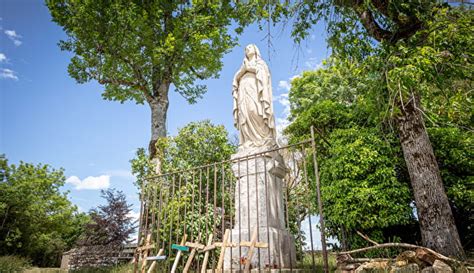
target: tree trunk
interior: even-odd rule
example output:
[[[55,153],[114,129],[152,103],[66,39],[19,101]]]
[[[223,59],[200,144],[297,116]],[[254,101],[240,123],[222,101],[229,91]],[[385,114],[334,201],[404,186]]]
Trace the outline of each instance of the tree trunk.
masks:
[[[419,99],[413,96],[409,103],[405,105],[401,108],[402,113],[397,119],[401,144],[405,160],[409,173],[414,195],[421,232],[423,245],[445,255],[455,257],[459,259],[464,259],[465,255],[460,240],[459,236],[440,174],[439,169],[425,126],[420,107]]]
[[[161,84],[158,89],[155,93],[160,94],[153,99],[148,101],[151,111],[151,139],[149,143],[149,154],[151,159],[155,159],[157,153],[156,146],[156,142],[159,138],[166,137],[167,133],[166,125],[167,117],[167,112],[169,104],[168,97],[169,84]]]

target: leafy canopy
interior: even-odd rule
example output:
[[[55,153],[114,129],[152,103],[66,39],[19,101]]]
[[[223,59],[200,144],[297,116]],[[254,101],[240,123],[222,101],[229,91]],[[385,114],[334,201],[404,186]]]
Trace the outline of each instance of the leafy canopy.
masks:
[[[192,122],[181,128],[176,136],[164,138],[160,139],[156,144],[161,163],[161,173],[165,174],[171,172],[179,170],[183,170],[229,159],[231,155],[235,152],[236,144],[230,141],[225,127],[221,125],[214,125],[208,120]],[[145,149],[139,148],[136,153],[136,157],[131,160],[132,172],[137,178],[138,187],[145,184],[147,177],[154,175],[154,166],[147,155]]]
[[[180,129],[176,136],[159,139],[157,143],[158,155],[162,163],[163,175],[156,177],[149,159],[146,154],[144,149],[139,149],[136,158],[131,160],[133,173],[138,177],[138,186],[144,187],[144,195],[153,200],[150,206],[150,213],[155,213],[160,219],[160,241],[174,240],[179,241],[185,231],[190,236],[196,239],[199,233],[205,236],[204,231],[216,226],[218,234],[223,220],[221,219],[222,203],[227,217],[230,211],[232,190],[234,187],[233,174],[228,164],[205,167],[190,171],[189,169],[229,159],[236,149],[236,145],[229,140],[228,134],[224,126],[212,124],[209,120],[197,122],[192,122]],[[215,211],[213,205],[214,187],[214,181],[217,181],[217,190],[215,194],[218,207]],[[223,196],[221,191],[222,181],[224,181],[225,190]],[[164,199],[160,209],[159,195]],[[209,190],[209,194],[206,194],[206,186]],[[187,222],[186,226],[178,223]],[[226,223],[232,218],[225,219]]]
[[[62,169],[56,170],[47,165],[40,164],[36,165],[21,162],[17,165],[9,164],[6,158],[3,154],[0,158],[0,223],[0,255],[18,255],[30,258],[36,266],[58,266],[62,252],[72,247],[82,232],[83,224],[88,221],[88,217],[83,213],[79,213],[77,207],[69,201],[65,192],[61,192],[60,188],[65,184],[65,178]]]
[[[291,142],[298,142],[309,137],[309,127],[314,126],[318,132],[317,140],[321,177],[321,188],[324,205],[327,229],[330,234],[338,238],[341,243],[345,240],[353,241],[356,230],[365,232],[372,237],[381,241],[389,240],[382,234],[385,229],[398,225],[408,225],[414,221],[410,205],[411,195],[406,177],[402,171],[404,167],[400,152],[400,148],[396,143],[394,134],[386,130],[377,122],[377,118],[370,118],[370,114],[376,106],[369,97],[372,93],[368,91],[377,79],[369,71],[361,69],[354,62],[332,58],[322,68],[315,71],[307,71],[293,80],[289,96],[291,109],[290,118],[291,124],[285,129],[285,134],[289,136]],[[310,202],[312,214],[316,212],[316,202]],[[311,165],[307,174],[314,179]],[[316,200],[316,196],[311,196],[309,200]],[[395,232],[389,236],[401,235]],[[343,237],[341,227],[346,233]]]
[[[246,6],[230,1],[156,1],[126,0],[112,1],[78,0],[46,0],[54,21],[61,25],[69,38],[59,43],[61,49],[74,53],[68,69],[70,75],[80,83],[96,80],[105,86],[103,98],[120,101],[133,100],[141,104],[145,101],[160,100],[165,99],[170,84],[174,85],[176,91],[192,103],[206,92],[205,86],[194,83],[197,81],[217,76],[222,66],[221,57],[237,43],[228,28],[235,18],[237,22],[235,31],[239,34],[250,19]],[[158,89],[165,87],[166,94]]]

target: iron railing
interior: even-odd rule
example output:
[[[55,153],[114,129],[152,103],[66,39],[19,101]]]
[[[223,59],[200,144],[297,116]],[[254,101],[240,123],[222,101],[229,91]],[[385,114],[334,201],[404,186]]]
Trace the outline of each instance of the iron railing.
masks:
[[[315,230],[320,228],[322,260],[324,272],[329,272],[318,168],[317,149],[312,128],[311,138],[305,141],[223,161],[149,177],[142,187],[141,198],[140,227],[138,238],[141,259],[146,260],[144,253],[150,251],[150,255],[156,255],[160,249],[167,258],[157,264],[158,272],[170,272],[176,259],[177,253],[172,247],[185,241],[197,248],[194,254],[185,254],[178,264],[180,272],[185,271],[184,267],[191,272],[203,272],[203,261],[207,251],[208,259],[206,269],[213,269],[220,273],[222,269],[240,270],[245,271],[250,263],[254,269],[297,269],[306,268],[311,272],[316,272],[316,249],[313,242]],[[270,238],[270,228],[279,225],[292,235],[296,247],[277,252],[272,246],[282,246],[280,232],[276,238]],[[255,229],[257,233],[256,241],[263,247],[256,247],[252,261],[248,262],[246,258],[250,248],[252,238],[251,233]],[[284,164],[281,168],[285,170],[283,179],[276,179],[280,175],[274,170],[282,157]],[[228,248],[222,247],[226,230],[232,230],[227,242]],[[319,214],[319,228],[312,221],[310,216]],[[307,234],[303,234],[302,222],[306,218],[308,222]],[[276,192],[282,192],[281,199],[272,195]],[[240,257],[239,261],[235,261],[234,257]],[[221,255],[223,248],[226,253]],[[308,264],[303,263],[310,260]]]

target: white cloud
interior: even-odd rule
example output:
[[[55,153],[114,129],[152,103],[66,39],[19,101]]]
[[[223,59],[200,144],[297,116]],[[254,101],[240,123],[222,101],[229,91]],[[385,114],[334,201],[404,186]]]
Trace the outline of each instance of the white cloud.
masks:
[[[76,176],[71,176],[66,180],[66,184],[67,183],[74,185],[76,190],[89,189],[105,189],[109,187],[110,185],[110,176],[108,175],[101,175],[96,177],[92,176],[86,177],[86,178],[82,180],[80,179]]]
[[[139,216],[140,216],[139,212],[136,212],[132,211],[126,215],[129,217],[132,217],[134,221],[135,220],[138,224]],[[138,235],[138,234],[137,230],[135,233],[130,235],[128,239],[131,240],[131,243],[136,243]]]
[[[278,85],[278,89],[284,89],[286,92],[283,93],[274,97],[274,101],[279,103],[283,108],[283,112],[275,120],[278,140],[282,145],[286,144],[286,140],[283,136],[283,131],[290,123],[288,119],[290,114],[290,109],[289,92],[291,88],[291,82],[295,79],[300,77],[300,75],[293,75],[287,80],[283,80],[279,81]]]
[[[0,53],[0,62],[3,62],[7,60],[6,55],[4,53]]]
[[[8,37],[11,41],[12,40],[15,45],[16,46],[20,46],[22,43],[20,39],[22,38],[22,36],[18,34],[17,34],[15,30],[5,30],[4,32]]]
[[[290,123],[288,119],[290,112],[290,107],[289,96],[288,92],[280,94],[274,97],[274,101],[278,102],[279,104],[283,106],[283,111],[279,118],[278,116],[275,121],[276,125],[277,134],[280,144],[284,144],[286,141],[284,137],[283,139],[283,131]]]
[[[15,71],[8,69],[4,68],[0,70],[0,78],[7,79],[9,79],[18,80],[18,76],[17,76]]]
[[[288,91],[290,90],[291,86],[291,84],[287,81],[279,81],[278,86],[279,89],[284,89]]]

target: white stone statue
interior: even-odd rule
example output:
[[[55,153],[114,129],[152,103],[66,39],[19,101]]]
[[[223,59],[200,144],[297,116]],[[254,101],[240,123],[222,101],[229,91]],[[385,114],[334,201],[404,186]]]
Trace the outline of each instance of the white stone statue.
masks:
[[[276,137],[275,122],[272,103],[272,90],[270,73],[266,63],[262,60],[259,50],[253,43],[245,47],[245,57],[242,65],[235,75],[233,81],[233,107],[234,123],[240,134],[240,140],[239,151],[232,156],[232,170],[236,179],[234,200],[235,204],[234,224],[231,231],[232,242],[250,241],[254,230],[258,230],[257,242],[268,243],[269,247],[264,251],[260,251],[258,255],[254,255],[251,261],[252,268],[289,268],[296,265],[295,246],[293,237],[285,228],[285,215],[283,194],[285,183],[284,179],[288,170],[281,154],[273,149],[276,145]],[[231,251],[225,251],[224,269],[239,269],[243,257],[247,257],[248,248],[233,247]]]
[[[272,101],[272,95],[271,76],[267,65],[261,57],[259,50],[256,45],[250,44],[245,49],[245,57],[242,65],[235,75],[233,81],[233,88],[232,92],[234,104],[233,107],[234,125],[239,131],[240,149],[259,147],[268,147],[276,144],[276,135],[275,124]]]

